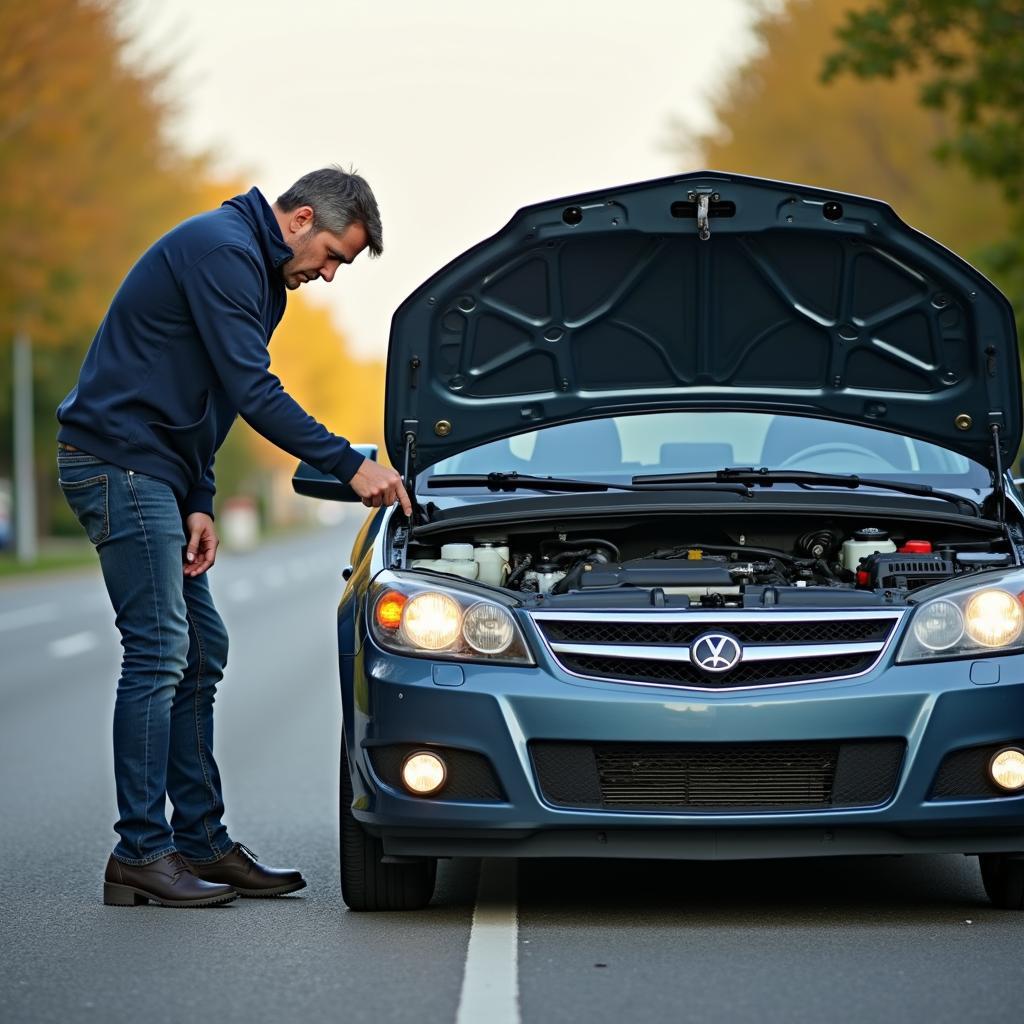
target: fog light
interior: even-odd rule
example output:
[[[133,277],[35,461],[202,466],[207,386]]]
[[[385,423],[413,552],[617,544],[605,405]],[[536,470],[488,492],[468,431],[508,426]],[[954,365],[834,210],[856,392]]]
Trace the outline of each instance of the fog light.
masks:
[[[1016,748],[1008,748],[998,752],[992,759],[989,765],[989,773],[994,783],[1001,788],[1008,791],[1018,791],[1024,789],[1024,751]]]
[[[445,783],[447,773],[444,761],[438,756],[432,753],[420,751],[408,756],[402,766],[402,779],[407,789],[413,794],[423,796],[430,795],[440,790]]]

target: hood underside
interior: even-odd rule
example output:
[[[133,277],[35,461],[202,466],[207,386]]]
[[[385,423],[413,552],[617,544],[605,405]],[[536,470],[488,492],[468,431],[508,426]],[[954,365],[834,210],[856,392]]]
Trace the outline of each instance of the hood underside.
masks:
[[[884,202],[739,175],[701,172],[562,199],[521,209],[502,231],[455,259],[412,294],[396,311],[391,329],[385,418],[388,455],[401,468],[410,437],[416,470],[479,444],[549,425],[601,416],[671,410],[748,410],[820,417],[895,431],[955,450],[991,468],[996,465],[992,426],[998,426],[1003,466],[1015,455],[1022,436],[1019,358],[1011,306],[995,286],[956,255],[903,223]]]

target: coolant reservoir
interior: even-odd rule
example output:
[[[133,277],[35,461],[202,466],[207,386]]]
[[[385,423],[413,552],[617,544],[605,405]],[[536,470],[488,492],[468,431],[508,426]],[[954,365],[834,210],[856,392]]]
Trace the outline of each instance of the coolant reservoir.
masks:
[[[441,559],[414,559],[409,564],[412,569],[426,569],[455,575],[474,580],[478,578],[479,566],[473,556],[474,549],[472,544],[456,544],[442,545]]]
[[[853,538],[845,540],[842,546],[842,563],[845,568],[851,571],[856,571],[862,558],[877,552],[888,553],[896,552],[896,545],[891,540],[887,532],[879,528],[870,527],[855,531]]]
[[[489,543],[484,542],[475,546],[473,550],[473,556],[479,567],[478,579],[482,582],[496,586],[503,586],[506,581],[509,569],[509,559],[510,551],[508,545]]]
[[[423,569],[441,572],[448,571],[444,566],[447,564],[437,559],[414,559],[409,562],[409,567],[413,569]]]
[[[440,570],[469,579],[478,579],[479,567],[474,557],[474,548],[472,544],[462,543],[452,543],[441,546],[441,562],[447,563],[448,568]]]

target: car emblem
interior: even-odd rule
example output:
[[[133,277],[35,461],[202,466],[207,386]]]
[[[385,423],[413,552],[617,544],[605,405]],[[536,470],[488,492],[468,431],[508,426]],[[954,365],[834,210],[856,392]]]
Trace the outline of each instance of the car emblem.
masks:
[[[708,672],[724,672],[730,670],[740,661],[742,649],[738,641],[728,634],[716,633],[706,633],[697,638],[691,649],[691,660],[699,667]]]

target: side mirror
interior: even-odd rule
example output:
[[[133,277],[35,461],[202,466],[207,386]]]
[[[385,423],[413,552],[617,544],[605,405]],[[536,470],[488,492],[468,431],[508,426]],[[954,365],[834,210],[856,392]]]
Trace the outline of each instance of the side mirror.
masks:
[[[360,502],[360,498],[352,488],[332,475],[323,473],[304,462],[300,462],[293,476],[292,482],[294,491],[301,495],[328,500],[354,502]],[[378,445],[352,445],[353,450],[376,462],[378,454]]]

